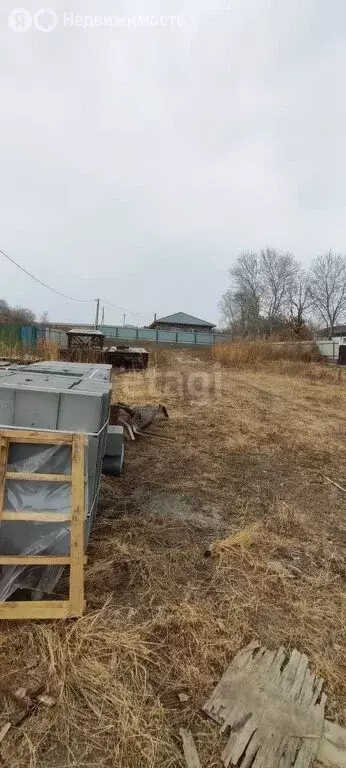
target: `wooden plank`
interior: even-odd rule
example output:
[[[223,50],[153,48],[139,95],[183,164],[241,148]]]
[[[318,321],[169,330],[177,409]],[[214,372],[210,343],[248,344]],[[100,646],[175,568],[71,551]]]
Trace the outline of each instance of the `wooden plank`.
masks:
[[[84,555],[85,484],[84,467],[84,447],[86,439],[84,435],[24,430],[0,430],[0,468],[3,476],[2,491],[4,487],[5,479],[54,482],[72,482],[72,512],[18,510],[5,510],[2,514],[2,520],[48,523],[63,522],[71,522],[71,551],[69,556],[46,555],[38,556],[22,555],[0,556],[0,565],[24,566],[31,565],[70,565],[70,593],[68,601],[28,601],[14,602],[10,601],[0,602],[0,619],[55,619],[82,616],[84,609],[84,564],[87,559]],[[19,444],[24,443],[53,445],[66,444],[72,446],[72,475],[57,475],[37,473],[6,473],[9,441]]]
[[[69,601],[38,601],[25,601],[15,602],[10,601],[0,602],[0,619],[16,620],[25,619],[51,619],[66,618],[71,617]]]
[[[346,729],[325,719],[322,737],[319,746],[317,753],[317,759],[322,762],[330,763],[339,768],[346,768]]]
[[[28,555],[13,555],[9,556],[5,555],[0,555],[0,565],[10,565],[14,566],[35,565],[41,566],[52,565],[70,565],[71,561],[70,556],[41,555],[43,556],[35,555],[36,556]],[[84,559],[84,565],[88,561],[86,556]]]
[[[298,670],[300,673],[302,655],[295,649],[293,649],[288,662],[281,675],[278,683],[278,687],[280,691],[284,697],[290,697],[291,691],[297,678]],[[301,685],[302,681],[299,681],[300,683],[299,691],[299,693],[301,689]],[[304,670],[304,676],[305,674],[305,668]]]
[[[0,434],[0,520],[2,516],[3,505],[5,490],[5,477],[7,468],[8,454],[8,439],[4,436]]]
[[[85,505],[84,464],[84,456],[85,436],[78,434],[73,437],[72,450],[72,504],[70,557],[71,555],[70,576],[69,603],[71,615],[78,616],[83,615],[84,605],[84,539]]]
[[[10,442],[21,444],[31,443],[34,444],[47,444],[52,445],[62,443],[72,445],[73,435],[72,433],[43,431],[19,429],[1,429],[0,432],[4,437],[8,438]]]
[[[179,731],[183,744],[183,748],[185,760],[187,768],[201,768],[199,757],[193,736],[191,732],[181,728]]]
[[[12,723],[8,721],[4,725],[1,729],[0,732],[0,743],[1,743],[12,726]]]
[[[285,650],[281,645],[276,654],[272,664],[269,671],[269,675],[271,683],[274,686],[279,682],[281,673],[281,669],[285,661],[287,655]]]
[[[18,511],[7,510],[2,513],[1,519],[5,521],[17,521],[40,522],[44,523],[63,522],[71,522],[71,512],[50,512],[48,511],[36,512],[22,510]]]
[[[305,654],[301,654],[301,657],[297,671],[296,677],[294,681],[288,694],[289,698],[294,699],[298,699],[306,680],[306,673],[308,669],[308,659]],[[313,702],[308,701],[308,705]]]
[[[324,479],[328,482],[332,484],[340,490],[346,493],[346,488],[345,488],[335,481],[333,480],[328,477],[324,476]]]
[[[22,480],[34,482],[47,482],[70,483],[72,480],[72,475],[66,474],[52,474],[22,472],[6,472],[6,480]]]
[[[241,736],[238,740],[236,732],[232,733],[222,754],[222,760],[227,763],[228,761],[228,757],[231,756],[235,764],[237,764],[244,752],[247,746],[251,740],[257,729],[257,724],[256,717],[252,715],[247,722],[242,730]]]
[[[247,747],[241,763],[242,768],[249,768],[253,765],[253,761],[256,754],[260,746],[260,742],[255,733]]]
[[[238,674],[250,665],[253,659],[253,653],[261,647],[257,641],[252,641],[249,645],[236,655],[218,684],[214,690],[209,700],[203,707],[204,711],[213,719],[220,724],[223,722],[221,710],[230,690],[234,676]]]

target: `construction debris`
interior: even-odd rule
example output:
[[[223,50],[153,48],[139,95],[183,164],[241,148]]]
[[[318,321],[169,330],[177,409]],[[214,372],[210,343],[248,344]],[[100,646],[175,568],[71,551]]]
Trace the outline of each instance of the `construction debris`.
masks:
[[[199,758],[197,750],[192,733],[181,728],[179,731],[183,744],[183,748],[185,760],[187,768],[201,768],[201,764]]]
[[[236,656],[204,707],[204,711],[222,726],[221,732],[232,730],[221,756],[225,768],[236,765],[240,768],[263,768],[292,768],[308,768],[316,755],[323,730],[326,697],[322,690],[323,680],[318,678],[309,670],[307,657],[294,649],[290,655],[282,646],[278,651],[270,651],[254,641]]]
[[[0,743],[1,743],[12,726],[12,723],[8,721],[4,725],[1,729],[0,732]]]
[[[38,696],[38,701],[45,706],[50,708],[56,705],[56,699],[53,697],[45,694],[41,694],[43,695]]]
[[[190,697],[185,693],[183,692],[178,694],[178,698],[181,703],[184,703],[188,702]]]
[[[56,699],[50,695],[42,693],[45,688],[44,684],[41,684],[34,689],[28,690],[23,687],[11,694],[15,701],[22,706],[22,710],[13,713],[9,718],[9,719],[0,730],[0,743],[1,743],[11,728],[19,725],[27,718],[39,709],[40,704],[50,708],[56,705]]]
[[[127,345],[119,345],[104,349],[105,361],[106,362],[114,367],[126,370],[145,370],[148,366],[149,352],[144,348],[125,346]]]
[[[141,435],[152,422],[161,418],[168,418],[168,413],[166,407],[162,405],[137,405],[129,406],[123,403],[118,403],[111,406],[110,423],[113,425],[121,425],[126,429],[131,440],[135,440],[136,435]],[[155,437],[160,437],[160,435],[145,432]]]

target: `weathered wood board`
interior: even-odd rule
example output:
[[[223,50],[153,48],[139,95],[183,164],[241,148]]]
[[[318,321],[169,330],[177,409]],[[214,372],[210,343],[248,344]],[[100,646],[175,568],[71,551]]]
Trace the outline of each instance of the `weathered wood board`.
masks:
[[[309,670],[307,657],[294,649],[289,655],[283,647],[276,651],[270,651],[254,642],[238,654],[234,659],[204,707],[204,711],[222,726],[222,732],[231,732],[221,757],[226,768],[231,765],[241,768],[307,768],[316,755],[323,729],[326,696],[322,691],[323,680],[318,678]]]
[[[181,728],[179,732],[183,743],[183,748],[185,760],[187,768],[201,768],[199,757],[193,736],[191,732]]]

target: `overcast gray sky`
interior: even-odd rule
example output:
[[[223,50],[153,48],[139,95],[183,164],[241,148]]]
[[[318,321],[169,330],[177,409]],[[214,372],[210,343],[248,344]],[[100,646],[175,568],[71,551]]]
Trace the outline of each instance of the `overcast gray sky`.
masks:
[[[161,316],[181,310],[215,322],[218,318],[218,301],[227,284],[226,270],[240,250],[269,246],[290,250],[305,263],[315,254],[329,248],[345,252],[346,118],[345,92],[346,52],[346,0],[127,0],[21,1],[32,15],[44,6],[56,11],[56,28],[48,33],[34,27],[14,31],[7,23],[16,3],[2,0],[0,35],[1,140],[0,145],[0,248],[58,290],[82,298],[102,297],[137,314],[127,315],[126,321],[141,324],[151,320],[155,311]],[[0,298],[32,308],[39,315],[47,309],[50,320],[90,321],[95,306],[66,301],[36,284],[2,259],[0,263]],[[150,27],[118,26],[77,27],[71,24],[72,15],[137,16],[167,15],[181,18]],[[106,306],[106,323],[122,323],[122,311]],[[40,26],[50,23],[49,14],[36,17]]]

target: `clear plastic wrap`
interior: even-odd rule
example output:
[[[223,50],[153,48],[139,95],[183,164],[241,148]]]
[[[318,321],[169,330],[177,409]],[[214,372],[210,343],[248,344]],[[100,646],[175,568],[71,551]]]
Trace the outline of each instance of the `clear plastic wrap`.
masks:
[[[68,555],[70,550],[70,526],[68,522],[57,522],[47,523],[20,521],[1,521],[0,532],[0,554],[11,555],[32,555],[43,554]],[[62,512],[71,512],[71,483],[38,481],[33,480],[11,479],[6,481],[3,508],[9,511]],[[39,446],[32,444],[19,444],[11,443],[8,464],[8,472],[19,472],[59,474],[71,474],[71,448],[65,445]],[[32,599],[37,600],[46,592],[52,592],[63,570],[63,566],[2,566],[0,570],[0,600],[6,600],[18,589],[30,590]],[[85,510],[87,515],[88,507],[88,489],[86,484]],[[85,546],[88,538],[89,526],[85,525]]]

